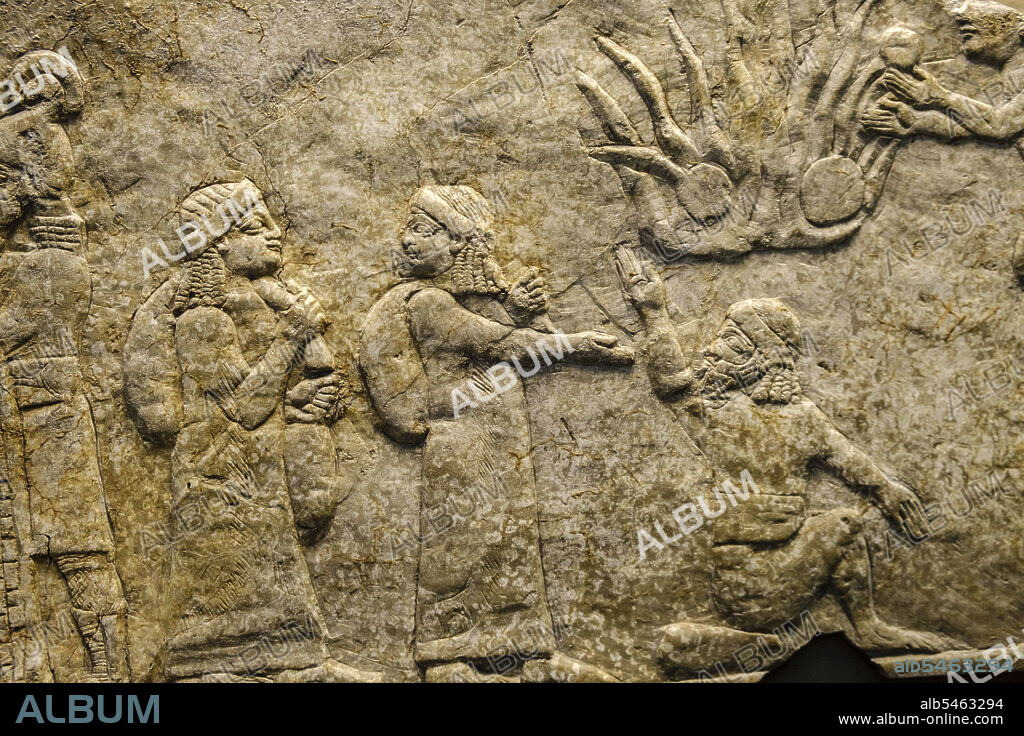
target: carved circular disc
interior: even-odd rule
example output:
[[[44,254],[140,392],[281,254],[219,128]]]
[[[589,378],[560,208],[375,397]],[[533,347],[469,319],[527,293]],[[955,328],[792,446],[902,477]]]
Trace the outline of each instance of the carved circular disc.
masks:
[[[856,162],[846,157],[832,156],[818,160],[808,168],[803,178],[801,190],[801,201],[806,219],[811,223],[817,225],[828,225],[846,220],[854,216],[861,208],[864,202],[865,184],[863,172]]]

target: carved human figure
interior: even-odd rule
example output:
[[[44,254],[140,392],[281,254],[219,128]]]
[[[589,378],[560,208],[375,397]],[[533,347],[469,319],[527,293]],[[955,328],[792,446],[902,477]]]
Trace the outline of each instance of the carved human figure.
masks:
[[[379,675],[357,671],[328,657],[325,627],[299,541],[315,542],[331,522],[337,501],[335,448],[327,425],[337,416],[340,377],[322,336],[328,322],[316,298],[303,288],[281,279],[281,234],[255,184],[245,179],[208,185],[191,193],[180,206],[182,229],[193,225],[186,238],[181,274],[158,289],[136,315],[125,349],[126,396],[139,428],[148,439],[174,441],[171,462],[172,547],[169,579],[171,628],[165,655],[166,676],[173,680],[214,679],[332,681],[376,680]]]
[[[621,365],[632,362],[632,350],[615,346],[616,337],[596,332],[552,334],[541,284],[532,272],[508,285],[492,255],[493,239],[491,206],[481,194],[467,186],[430,186],[420,189],[411,200],[398,260],[403,278],[373,305],[360,331],[360,365],[374,405],[387,432],[395,441],[422,446],[422,508],[425,513],[452,498],[475,499],[458,507],[458,516],[444,533],[428,535],[428,520],[421,517],[415,647],[415,659],[425,670],[426,681],[494,679],[509,680],[612,680],[611,676],[596,667],[573,660],[557,651],[541,565],[537,504],[526,401],[520,377],[534,375],[553,356],[579,363]]]
[[[873,603],[868,552],[862,529],[862,510],[839,508],[813,515],[807,513],[807,491],[810,468],[820,465],[869,498],[894,524],[908,524],[917,533],[922,503],[909,487],[885,474],[870,457],[843,435],[820,409],[802,393],[795,363],[802,333],[796,315],[777,299],[752,299],[732,304],[712,341],[702,350],[684,349],[668,311],[666,291],[659,275],[649,263],[642,263],[626,248],[617,253],[617,265],[626,293],[639,312],[647,338],[648,373],[657,396],[671,404],[690,435],[716,471],[733,480],[747,472],[756,477],[760,491],[710,521],[712,538],[713,594],[716,609],[727,624],[745,631],[766,632],[792,619],[827,591],[835,595],[851,621],[857,645],[868,651],[940,650],[950,642],[945,637],[896,627],[880,620]]]
[[[0,358],[2,362],[4,461],[14,494],[27,490],[28,528],[17,529],[20,549],[38,560],[52,561],[66,583],[72,615],[89,659],[89,680],[127,681],[126,603],[113,561],[114,543],[99,467],[91,410],[83,386],[79,349],[93,289],[85,258],[86,228],[69,198],[75,175],[70,140],[60,122],[81,109],[84,81],[70,59],[46,51],[27,54],[16,62],[9,79],[16,80],[19,95],[0,118],[0,223],[3,251],[0,257]],[[20,450],[11,452],[12,441]]]
[[[1024,14],[1004,5],[986,0],[968,0],[954,7],[952,13],[959,32],[962,49],[967,58],[993,67],[999,71],[1003,84],[987,85],[986,90],[998,90],[1003,99],[980,100],[949,90],[928,70],[916,65],[909,69],[889,69],[881,79],[891,94],[863,114],[864,125],[878,134],[901,138],[920,135],[952,140],[974,137],[995,142],[1013,142],[1024,158],[1024,92],[1019,85],[1019,77],[1024,71]],[[1024,233],[1015,246],[1013,265],[1017,277],[1024,280]]]

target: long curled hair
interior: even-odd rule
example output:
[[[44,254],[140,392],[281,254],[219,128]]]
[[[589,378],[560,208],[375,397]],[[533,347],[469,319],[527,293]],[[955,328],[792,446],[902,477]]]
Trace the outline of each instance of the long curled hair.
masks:
[[[182,276],[176,291],[172,308],[175,315],[180,315],[189,309],[202,306],[221,308],[226,300],[226,268],[223,258],[216,248],[207,248],[195,258],[184,262]]]
[[[205,241],[200,248],[190,253],[182,265],[182,276],[176,291],[172,308],[176,317],[189,309],[201,306],[222,307],[226,300],[227,269],[223,259],[216,247],[217,242],[236,227],[236,223],[223,211],[218,212],[224,229],[217,235],[209,219],[230,199],[236,202],[244,195],[255,194],[258,199],[262,196],[255,184],[246,178],[236,182],[219,182],[198,189],[190,194],[182,203],[179,209],[179,220],[182,225],[191,224],[198,228],[200,221],[205,225]]]
[[[455,292],[459,294],[478,294],[501,297],[506,293],[508,285],[499,265],[492,255],[494,238],[494,233],[489,230],[475,234],[464,240],[464,246],[456,253],[451,272]]]
[[[492,255],[494,246],[493,215],[490,204],[483,195],[471,187],[463,185],[429,185],[417,190],[410,203],[412,208],[422,211],[441,225],[461,246],[454,252],[454,262],[451,269],[453,292],[460,295],[482,295],[502,297],[509,287],[500,267]]]

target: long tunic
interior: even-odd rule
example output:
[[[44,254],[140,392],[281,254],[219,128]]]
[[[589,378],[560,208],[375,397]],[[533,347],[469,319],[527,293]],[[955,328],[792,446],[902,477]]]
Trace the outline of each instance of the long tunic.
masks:
[[[174,341],[182,375],[184,425],[172,454],[172,504],[176,542],[172,558],[171,582],[179,596],[173,633],[168,642],[167,673],[172,680],[210,673],[228,673],[251,676],[283,669],[299,669],[322,663],[327,656],[320,614],[294,524],[283,459],[284,425],[280,400],[262,417],[224,411],[226,392],[235,388],[266,351],[269,338],[260,343],[257,336],[275,334],[276,315],[252,293],[241,299],[249,305],[231,315],[214,307],[191,308],[177,319]],[[242,340],[240,322],[250,339]]]
[[[522,350],[525,333],[464,308],[448,292],[435,288],[406,291],[408,326],[420,353],[427,380],[427,410],[429,429],[423,451],[423,481],[415,656],[421,664],[459,660],[499,660],[507,656],[544,656],[554,650],[554,637],[546,600],[540,557],[538,517],[525,396],[519,376],[510,371],[515,384],[498,394],[485,370]],[[466,393],[478,405],[461,408],[456,418],[452,398],[453,388]],[[435,523],[440,515],[447,515],[450,525]]]
[[[23,252],[6,252],[0,259],[0,294],[4,295],[0,315],[0,348],[3,354],[3,382],[15,401],[20,419],[32,535],[36,553],[52,556],[79,553],[110,553],[113,548],[113,538],[98,463],[95,431],[91,411],[83,391],[79,347],[91,296],[91,280],[85,259],[70,250],[58,247],[46,247]]]

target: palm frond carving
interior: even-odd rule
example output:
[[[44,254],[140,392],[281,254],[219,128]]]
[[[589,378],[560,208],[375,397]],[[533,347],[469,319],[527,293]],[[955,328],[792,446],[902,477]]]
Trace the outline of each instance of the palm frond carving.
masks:
[[[728,256],[760,248],[818,248],[842,242],[858,230],[877,204],[900,142],[900,136],[882,137],[865,129],[861,117],[886,105],[886,92],[877,81],[888,67],[910,69],[919,62],[923,44],[914,32],[896,26],[883,33],[880,49],[866,49],[862,31],[877,0],[861,0],[843,11],[835,1],[819,18],[812,39],[799,54],[789,32],[757,48],[756,26],[739,11],[735,0],[721,0],[728,42],[724,83],[713,90],[701,57],[671,13],[666,25],[688,86],[691,118],[682,125],[672,110],[665,87],[639,56],[608,36],[596,36],[596,46],[629,81],[649,115],[654,140],[646,142],[618,102],[591,76],[580,70],[575,81],[596,116],[606,141],[587,143],[588,155],[613,167],[636,210],[642,241],[667,260],[683,255]],[[788,5],[771,0],[765,6],[778,6],[775,19],[788,31]]]

